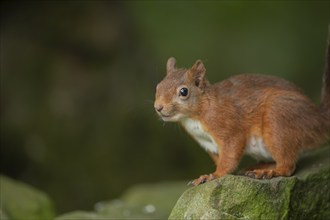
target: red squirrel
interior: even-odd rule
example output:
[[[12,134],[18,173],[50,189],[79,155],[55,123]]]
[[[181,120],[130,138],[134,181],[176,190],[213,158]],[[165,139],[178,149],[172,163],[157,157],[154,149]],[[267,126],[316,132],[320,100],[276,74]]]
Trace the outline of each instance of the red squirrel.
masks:
[[[321,145],[329,138],[330,120],[330,47],[328,41],[325,70],[323,76],[321,103],[319,108],[293,84],[283,79],[272,76],[249,74],[238,75],[212,85],[205,77],[206,70],[202,61],[198,59],[190,69],[176,68],[176,59],[172,57],[167,60],[167,73],[164,79],[157,85],[154,106],[156,111],[163,121],[178,122],[209,154],[216,165],[216,170],[211,174],[201,176],[190,183],[195,186],[231,173],[236,169],[243,155],[247,154],[259,160],[265,162],[246,170],[245,175],[252,178],[265,179],[281,176],[291,176],[295,171],[296,163],[301,152]]]

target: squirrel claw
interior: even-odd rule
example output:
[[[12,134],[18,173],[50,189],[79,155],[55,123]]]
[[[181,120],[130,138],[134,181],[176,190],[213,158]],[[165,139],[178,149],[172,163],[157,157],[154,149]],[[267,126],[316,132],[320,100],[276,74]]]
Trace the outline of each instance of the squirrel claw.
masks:
[[[214,179],[215,179],[214,175],[212,174],[208,175],[203,175],[201,176],[197,179],[191,181],[186,185],[191,186],[197,186],[205,183]]]
[[[187,186],[195,186],[193,182],[194,182],[193,179],[191,182],[190,180],[187,184]]]
[[[275,176],[275,172],[272,170],[256,170],[252,171],[249,171],[245,172],[245,175],[251,178],[258,179],[270,179]]]
[[[255,180],[256,177],[254,172],[252,171],[248,171],[244,173],[244,175],[250,177],[250,178],[254,178]]]
[[[197,179],[195,180],[189,181],[187,185],[188,186],[197,186],[203,183],[206,183],[204,182],[199,181],[199,179]]]

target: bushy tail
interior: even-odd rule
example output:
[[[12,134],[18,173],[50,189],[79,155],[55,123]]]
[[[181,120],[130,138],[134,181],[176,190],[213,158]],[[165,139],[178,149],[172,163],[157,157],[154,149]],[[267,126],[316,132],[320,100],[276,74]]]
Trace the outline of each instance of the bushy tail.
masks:
[[[326,52],[325,65],[325,69],[323,75],[323,82],[321,98],[321,102],[320,106],[321,112],[325,115],[328,120],[330,120],[330,26],[329,26],[327,47]]]

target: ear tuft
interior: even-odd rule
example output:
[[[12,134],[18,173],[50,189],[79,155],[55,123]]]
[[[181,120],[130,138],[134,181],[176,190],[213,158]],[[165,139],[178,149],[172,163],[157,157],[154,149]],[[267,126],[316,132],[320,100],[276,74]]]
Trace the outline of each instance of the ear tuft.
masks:
[[[167,62],[167,67],[166,65],[167,69],[167,74],[175,70],[176,68],[176,59],[174,57],[170,57]]]
[[[197,60],[193,66],[192,65],[191,71],[192,77],[195,81],[195,85],[198,87],[201,87],[203,85],[204,79],[204,78],[206,71],[205,67],[202,61],[201,60]]]
[[[193,66],[192,69],[200,74],[205,74],[206,70],[202,61],[201,60],[197,60]]]

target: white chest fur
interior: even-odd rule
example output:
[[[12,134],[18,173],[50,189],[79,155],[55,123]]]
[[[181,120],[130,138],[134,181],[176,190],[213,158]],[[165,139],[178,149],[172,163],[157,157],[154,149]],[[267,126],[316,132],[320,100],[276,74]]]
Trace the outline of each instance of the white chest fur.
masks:
[[[216,143],[210,134],[205,131],[204,130],[201,125],[201,123],[197,120],[190,119],[185,118],[187,119],[182,119],[181,122],[182,125],[191,136],[207,151],[210,152],[217,154],[218,154],[218,147]]]

